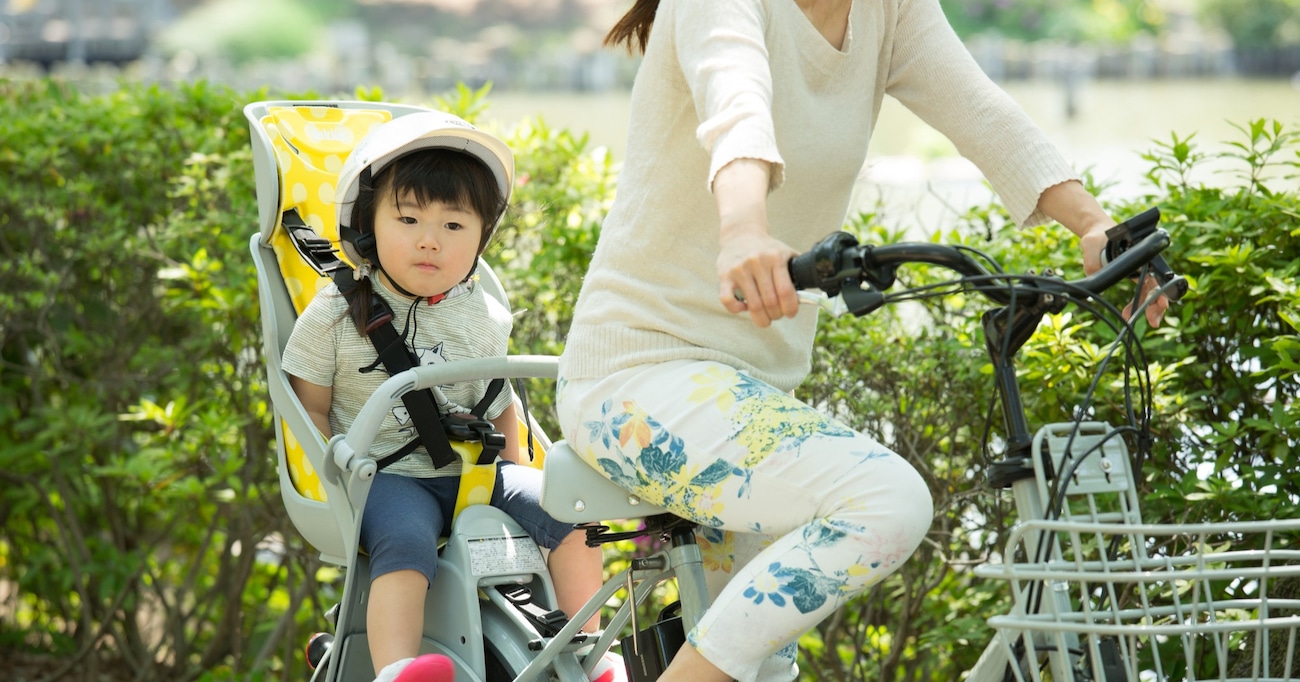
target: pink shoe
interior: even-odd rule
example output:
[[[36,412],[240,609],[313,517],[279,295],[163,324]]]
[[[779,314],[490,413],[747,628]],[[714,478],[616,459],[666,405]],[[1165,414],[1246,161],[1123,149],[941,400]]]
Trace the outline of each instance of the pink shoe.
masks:
[[[592,682],[628,682],[626,665],[622,657],[618,654],[611,651],[605,654],[592,671],[588,678]]]
[[[426,654],[412,660],[393,678],[393,682],[453,682],[455,678],[455,672],[454,665],[448,657],[437,654]]]

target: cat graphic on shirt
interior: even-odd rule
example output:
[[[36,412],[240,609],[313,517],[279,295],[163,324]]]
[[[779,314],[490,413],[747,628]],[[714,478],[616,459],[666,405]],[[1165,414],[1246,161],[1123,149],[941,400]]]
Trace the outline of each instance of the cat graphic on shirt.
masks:
[[[418,366],[442,364],[448,362],[443,353],[444,344],[440,342],[432,348],[418,348],[414,350],[418,361]],[[405,404],[398,404],[392,409],[392,413],[398,424],[403,435],[408,438],[414,438],[418,435]]]

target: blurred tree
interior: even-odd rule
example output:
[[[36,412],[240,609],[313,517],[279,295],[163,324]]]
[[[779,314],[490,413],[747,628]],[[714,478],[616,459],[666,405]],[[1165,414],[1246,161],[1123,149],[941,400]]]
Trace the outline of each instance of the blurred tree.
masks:
[[[946,13],[957,32],[964,37],[985,33],[995,33],[1011,38],[1026,40],[1057,40],[1095,42],[1117,42],[1127,40],[1140,33],[1159,33],[1166,20],[1166,13],[1155,0],[940,0]]]
[[[166,29],[160,37],[159,44],[165,53],[172,54],[187,51],[200,58],[222,56],[238,63],[266,57],[296,57],[308,52],[323,39],[324,18],[346,11],[351,3],[333,0],[318,4],[295,0],[215,0],[196,7]]]
[[[1231,38],[1235,46],[1241,49],[1270,48],[1290,44],[1300,44],[1300,0],[1200,0],[1201,15],[1207,21],[1223,28]]]

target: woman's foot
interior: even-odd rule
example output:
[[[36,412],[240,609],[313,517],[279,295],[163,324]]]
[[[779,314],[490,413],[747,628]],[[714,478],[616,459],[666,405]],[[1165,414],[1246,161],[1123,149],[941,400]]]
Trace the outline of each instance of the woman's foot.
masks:
[[[448,657],[437,654],[427,654],[411,659],[402,659],[387,666],[381,670],[374,682],[453,682],[455,675],[454,665]]]

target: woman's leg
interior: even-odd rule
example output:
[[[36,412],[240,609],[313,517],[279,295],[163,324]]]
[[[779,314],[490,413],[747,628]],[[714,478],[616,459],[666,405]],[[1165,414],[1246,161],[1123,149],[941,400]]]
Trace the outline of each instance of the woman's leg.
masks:
[[[630,370],[594,382],[570,382],[561,389],[559,412],[564,434],[575,451],[612,480],[670,511],[708,527],[778,537],[748,564],[734,566],[735,574],[687,640],[711,664],[742,682],[755,679],[764,660],[790,644],[844,602],[894,572],[914,550],[930,525],[932,509],[928,487],[909,464],[871,439],[846,428],[778,390],[721,364],[683,361]]]
[[[734,576],[737,569],[746,565],[776,540],[776,536],[727,531],[717,528],[697,527],[696,538],[702,554],[705,574],[711,602],[716,601]],[[756,678],[757,682],[790,682],[798,678],[798,670],[796,666],[797,646],[792,642],[764,660]]]

